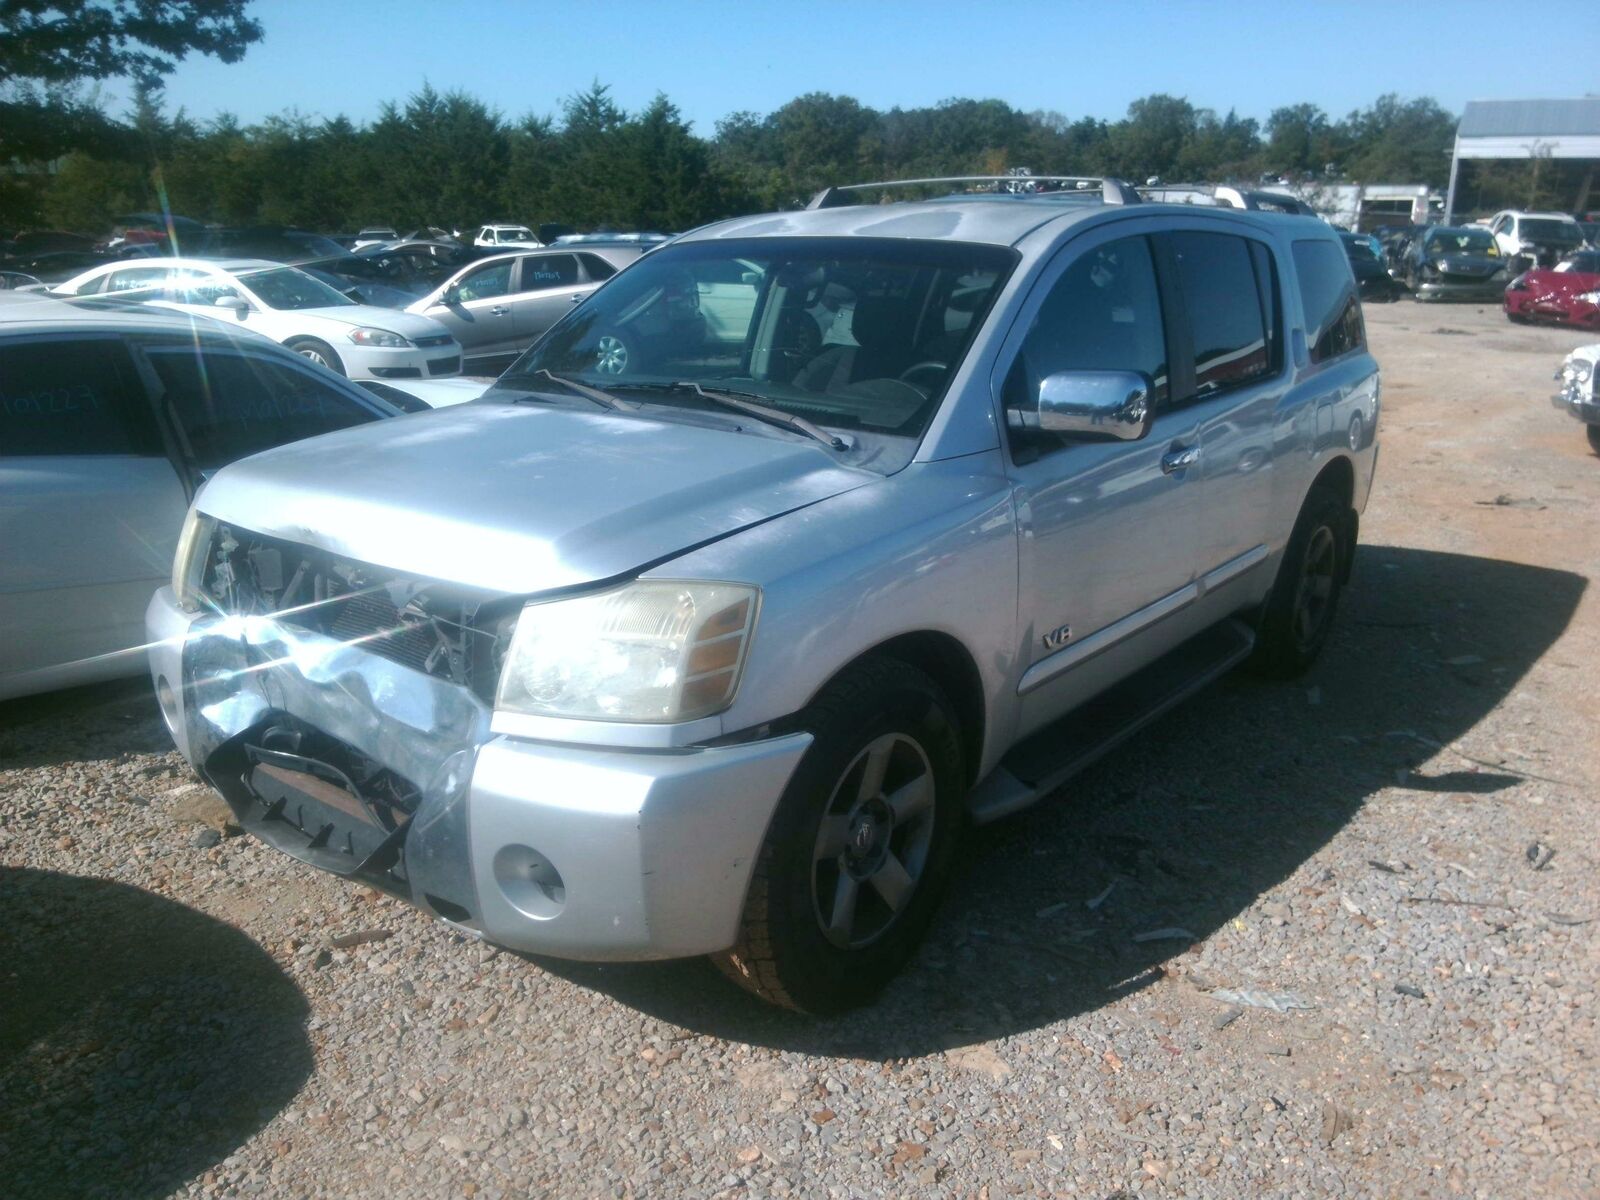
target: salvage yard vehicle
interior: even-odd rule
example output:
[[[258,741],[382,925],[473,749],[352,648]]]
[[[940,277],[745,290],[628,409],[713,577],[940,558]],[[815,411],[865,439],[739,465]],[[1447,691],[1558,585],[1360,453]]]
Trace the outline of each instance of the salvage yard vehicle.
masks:
[[[56,299],[44,294],[4,292],[0,294],[0,567],[0,699],[138,673],[145,669],[142,617],[151,593],[167,575],[189,502],[203,479],[233,459],[301,437],[395,416],[395,410],[258,335],[231,326],[138,305]]]
[[[95,268],[64,283],[55,291],[63,296],[113,294],[220,320],[230,320],[268,337],[335,372],[357,378],[395,379],[452,376],[462,371],[462,349],[446,327],[423,315],[359,304],[330,285],[300,269],[262,260],[161,259]]]
[[[1456,227],[1436,226],[1427,229],[1412,240],[1406,252],[1404,262],[1404,281],[1416,300],[1492,301],[1501,299],[1511,274],[1507,260],[1502,256],[1491,234],[1485,228],[1470,226]]]
[[[492,224],[479,227],[473,238],[473,246],[485,249],[503,249],[509,247],[528,249],[540,248],[543,244],[529,227],[524,225],[504,224]]]
[[[1384,260],[1374,247],[1371,235],[1340,233],[1340,240],[1344,244],[1362,301],[1389,302],[1397,300],[1403,292],[1401,285],[1390,276]]]
[[[619,269],[640,257],[648,247],[623,243],[568,251],[544,250],[522,254],[493,255],[462,268],[431,292],[408,306],[407,311],[437,321],[463,346],[466,371],[476,374],[496,374]]]
[[[1583,229],[1569,213],[1504,211],[1491,218],[1488,225],[1501,255],[1518,271],[1538,266],[1551,266],[1584,244]]]
[[[1600,342],[1576,348],[1569,354],[1555,377],[1562,387],[1552,399],[1553,406],[1567,412],[1585,425],[1589,445],[1596,454],[1600,454]]]
[[[923,935],[952,871],[965,824],[1018,811],[1235,665],[1286,678],[1307,669],[1327,642],[1373,477],[1380,398],[1354,280],[1339,235],[1321,220],[1220,208],[1142,203],[1126,183],[1081,190],[855,205],[852,198],[894,185],[828,189],[805,211],[723,220],[650,252],[569,312],[480,399],[428,415],[267,452],[218,473],[195,499],[172,573],[148,609],[152,680],[177,746],[253,834],[302,861],[391,892],[473,936],[523,951],[597,961],[711,955],[735,981],[770,1001],[820,1013],[866,1002],[898,971]],[[697,280],[735,279],[754,293],[737,339],[699,319]],[[849,336],[820,342],[815,313],[830,288],[850,297]],[[633,338],[625,365],[612,356],[619,333]]]
[[[1600,251],[1582,250],[1565,258],[1552,269],[1536,268],[1525,272],[1511,281],[1502,297],[1507,318],[1514,322],[1542,321],[1594,329],[1600,328]]]

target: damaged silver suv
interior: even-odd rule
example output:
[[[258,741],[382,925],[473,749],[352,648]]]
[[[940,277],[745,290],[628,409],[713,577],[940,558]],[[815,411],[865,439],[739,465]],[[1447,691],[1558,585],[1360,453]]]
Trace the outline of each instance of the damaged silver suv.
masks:
[[[838,188],[802,211],[730,220],[691,233],[637,261],[564,317],[479,400],[274,449],[220,470],[195,499],[173,570],[147,612],[154,683],[177,744],[251,832],[302,861],[398,894],[463,931],[518,950],[586,960],[712,955],[734,979],[770,1001],[819,1012],[865,1002],[900,968],[929,924],[967,823],[1027,806],[1171,705],[1242,662],[1281,677],[1305,669],[1326,641],[1373,475],[1380,391],[1347,258],[1334,230],[1312,218],[1143,203],[1124,184],[857,206]]]

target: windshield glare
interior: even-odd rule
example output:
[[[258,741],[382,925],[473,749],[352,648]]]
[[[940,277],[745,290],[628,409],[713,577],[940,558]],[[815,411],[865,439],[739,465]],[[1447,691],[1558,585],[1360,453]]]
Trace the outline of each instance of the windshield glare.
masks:
[[[239,278],[267,308],[279,310],[292,310],[353,305],[357,303],[338,291],[303,271],[290,267],[282,267],[239,274]]]
[[[974,334],[1015,261],[1013,251],[984,245],[859,238],[764,238],[687,243],[658,250],[621,273],[562,321],[502,377],[498,387],[548,392],[550,383],[535,373],[545,370],[601,388],[640,390],[644,401],[698,405],[696,398],[671,391],[673,383],[690,382],[747,394],[774,408],[826,427],[902,439],[919,439]]]

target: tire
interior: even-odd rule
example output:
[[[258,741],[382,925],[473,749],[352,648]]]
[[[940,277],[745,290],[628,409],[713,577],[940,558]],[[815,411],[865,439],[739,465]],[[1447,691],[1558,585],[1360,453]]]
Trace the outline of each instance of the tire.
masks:
[[[599,374],[605,375],[622,376],[638,369],[637,348],[632,338],[619,332],[603,335],[596,346],[596,360],[594,370]]]
[[[773,1004],[817,1014],[837,1013],[868,1002],[899,972],[922,938],[948,882],[964,811],[966,784],[957,718],[946,697],[924,673],[895,659],[869,659],[848,670],[824,690],[802,716],[802,724],[815,738],[782,797],[753,873],[736,945],[712,959],[725,975]]]
[[[1313,488],[1299,515],[1257,628],[1257,643],[1248,664],[1253,672],[1263,677],[1284,680],[1296,678],[1308,669],[1320,653],[1329,635],[1353,548],[1351,512],[1338,494],[1324,485]]]
[[[343,364],[334,350],[324,342],[313,338],[295,338],[285,343],[286,348],[324,366],[340,375],[346,374]]]
[[[1596,454],[1600,454],[1600,425],[1588,424],[1586,426],[1587,440],[1590,447]]]

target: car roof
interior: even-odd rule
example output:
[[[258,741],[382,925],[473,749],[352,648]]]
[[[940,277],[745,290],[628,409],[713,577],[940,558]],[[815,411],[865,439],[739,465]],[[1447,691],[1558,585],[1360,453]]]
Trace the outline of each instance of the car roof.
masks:
[[[884,204],[864,204],[757,215],[720,222],[684,234],[677,242],[769,236],[852,236],[983,243],[1012,247],[1051,221],[1063,228],[1104,214],[1168,215],[1200,220],[1224,218],[1280,229],[1286,220],[1301,229],[1311,222],[1332,229],[1315,217],[1207,206],[1143,202],[1136,205],[1104,204],[1098,194],[1067,191],[1021,195],[987,194]]]
[[[0,291],[0,335],[49,332],[136,332],[214,335],[231,340],[229,327],[209,318],[100,297],[67,297],[37,292]],[[251,334],[252,345],[258,339]]]

